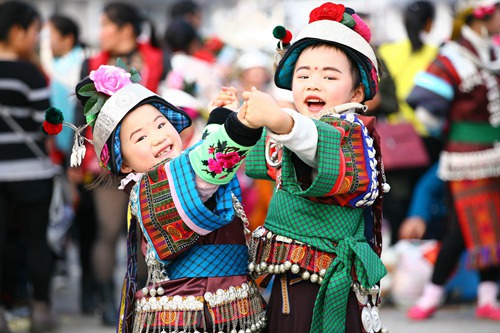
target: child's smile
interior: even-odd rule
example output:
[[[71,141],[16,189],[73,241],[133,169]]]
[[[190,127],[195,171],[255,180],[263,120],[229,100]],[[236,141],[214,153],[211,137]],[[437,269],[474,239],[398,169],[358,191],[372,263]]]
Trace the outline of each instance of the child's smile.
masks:
[[[122,127],[120,133],[121,147],[123,158],[122,172],[126,173],[131,172],[145,172],[154,166],[167,158],[173,158],[178,156],[182,150],[182,144],[180,136],[178,132],[161,112],[151,104],[146,104],[139,107],[127,115],[122,122]]]
[[[165,149],[162,149],[159,153],[155,155],[156,158],[160,158],[166,155],[171,151],[172,147],[172,145],[168,145]]]
[[[311,113],[316,113],[321,111],[325,105],[325,102],[320,98],[315,96],[311,96],[306,98],[305,103],[307,104],[308,108]]]

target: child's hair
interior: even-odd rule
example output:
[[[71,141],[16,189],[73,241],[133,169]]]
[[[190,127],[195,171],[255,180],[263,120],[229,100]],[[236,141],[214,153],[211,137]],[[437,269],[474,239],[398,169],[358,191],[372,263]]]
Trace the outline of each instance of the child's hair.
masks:
[[[0,41],[7,41],[11,28],[17,25],[21,27],[25,30],[36,20],[40,20],[40,14],[35,8],[30,5],[23,2],[17,1],[8,1],[0,4]]]
[[[201,11],[200,6],[193,1],[189,0],[182,0],[178,1],[172,5],[169,11],[169,15],[171,19],[175,19],[180,17],[184,17],[186,15],[195,15],[199,13]]]
[[[177,52],[181,51],[190,54],[189,48],[193,41],[197,41],[201,42],[201,38],[195,28],[188,22],[182,18],[175,18],[167,27],[165,33],[164,39],[167,46],[172,52]]]
[[[70,18],[66,16],[58,15],[54,15],[49,18],[49,21],[60,34],[64,37],[69,36],[67,35],[73,36],[74,40],[73,46],[80,44],[79,40],[80,36],[80,31],[78,26],[75,21]]]
[[[416,1],[409,4],[406,8],[404,14],[404,22],[405,26],[412,48],[412,52],[417,52],[423,47],[424,43],[422,39],[421,32],[425,30],[426,26],[429,22],[433,22],[435,18],[435,9],[434,4],[428,1]]]
[[[354,64],[358,74],[353,76],[357,85],[358,77],[364,89],[364,101],[372,99],[377,92],[379,79],[378,60],[373,49],[369,43],[371,38],[371,33],[369,28],[353,9],[345,7],[344,5],[327,2],[311,11],[309,23],[299,34],[296,40],[289,46],[276,67],[274,79],[276,86],[283,89],[291,90],[292,77],[296,62],[300,55],[305,49],[317,44],[324,45],[331,45],[343,51]]]

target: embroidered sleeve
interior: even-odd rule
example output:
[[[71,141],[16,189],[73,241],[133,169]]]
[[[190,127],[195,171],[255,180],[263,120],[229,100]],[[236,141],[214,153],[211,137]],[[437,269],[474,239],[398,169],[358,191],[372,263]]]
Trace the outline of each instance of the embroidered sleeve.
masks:
[[[455,89],[459,82],[459,78],[454,70],[452,62],[447,58],[441,55],[436,58],[425,71],[418,73],[414,79],[414,87],[407,97],[407,103],[414,109],[419,107],[426,110],[435,116],[444,117],[449,109],[449,106],[455,95]]]
[[[256,130],[247,127],[240,123],[237,119],[236,113],[232,113],[220,128],[206,136],[205,140],[194,149],[189,152],[189,157],[193,168],[196,174],[202,179],[209,183],[220,185],[221,184],[226,184],[231,180],[253,146],[261,135],[262,129]]]
[[[317,201],[354,207],[370,206],[378,195],[378,187],[375,154],[373,147],[373,139],[369,136],[366,128],[360,120],[352,114],[338,116],[324,117],[319,121],[315,121],[318,132],[317,158],[318,168],[318,173],[308,188],[303,189],[296,186],[289,188],[296,194],[308,197],[315,197]],[[283,158],[283,168],[293,169],[291,158]]]
[[[217,131],[219,127],[224,124],[227,119],[233,112],[231,110],[221,107],[214,109],[210,114],[205,127],[203,131],[202,138],[203,140],[213,132]]]

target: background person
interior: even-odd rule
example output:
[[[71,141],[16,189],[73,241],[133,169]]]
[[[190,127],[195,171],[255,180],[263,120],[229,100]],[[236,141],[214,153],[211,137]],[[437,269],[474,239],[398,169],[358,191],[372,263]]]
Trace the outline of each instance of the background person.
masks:
[[[35,50],[42,23],[40,14],[33,6],[15,0],[0,3],[0,134],[2,138],[0,148],[0,296],[5,297],[5,293],[15,291],[17,283],[25,285],[26,281],[20,277],[27,273],[28,281],[32,287],[32,293],[28,296],[31,302],[31,333],[44,332],[48,329],[54,329],[56,325],[51,309],[50,288],[54,259],[46,238],[47,227],[49,222],[49,207],[51,199],[55,169],[48,156],[45,139],[40,130],[45,110],[50,106],[49,98],[50,94],[46,78],[38,66],[31,62],[35,57]],[[0,299],[0,331],[9,332],[4,316],[3,299]],[[6,286],[3,280],[8,274],[16,278]],[[8,245],[7,239],[17,239],[20,243]]]

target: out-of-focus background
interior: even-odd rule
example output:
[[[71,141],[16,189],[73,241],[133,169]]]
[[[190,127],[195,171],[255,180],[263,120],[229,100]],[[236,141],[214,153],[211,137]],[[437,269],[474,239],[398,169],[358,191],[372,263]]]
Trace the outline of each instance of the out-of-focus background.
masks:
[[[301,27],[308,22],[305,14],[323,1],[265,0],[201,0],[197,1],[203,9],[203,24],[201,28],[202,35],[216,34],[226,42],[249,48],[258,47],[266,48],[272,51],[273,45],[272,28],[278,24],[286,25],[294,32],[298,32]],[[349,1],[336,1],[351,7],[357,11],[370,14],[372,18],[373,34],[375,43],[398,40],[406,36],[405,30],[401,18],[401,10],[411,1],[405,0],[351,0]],[[27,0],[37,6],[45,16],[55,13],[72,15],[82,28],[82,38],[90,45],[98,46],[99,18],[100,12],[106,1],[94,0]],[[457,1],[451,0],[432,0],[437,10],[437,18],[434,26],[428,38],[437,44],[449,36],[451,29],[451,5]],[[167,13],[169,8],[175,1],[169,0],[140,0],[140,7],[144,14],[152,19],[160,33],[164,31],[169,21]],[[128,1],[123,2],[137,3],[137,1]]]
[[[207,113],[206,105],[222,85],[235,85],[240,93],[252,86],[258,86],[284,102],[291,102],[289,93],[275,88],[272,81],[273,58],[277,42],[272,33],[274,26],[283,25],[295,36],[307,23],[309,11],[325,1],[259,0],[194,0],[201,16],[188,30],[173,30],[169,33],[178,36],[192,28],[203,42],[203,47],[191,54],[189,62],[176,53],[166,37],[174,21],[170,11],[179,0],[121,0],[137,7],[141,15],[149,20],[151,24],[143,23],[137,41],[147,43],[156,40],[156,45],[172,58],[156,86],[156,91],[174,104],[186,109],[195,121],[191,136],[183,139],[190,143],[197,141]],[[100,197],[85,190],[85,178],[72,189],[76,192],[70,195],[68,227],[63,240],[55,244],[63,248],[55,257],[55,266],[50,288],[51,308],[45,312],[55,316],[57,323],[51,331],[66,332],[114,333],[113,320],[105,315],[112,314],[118,297],[120,284],[125,272],[125,221],[114,216],[114,225],[106,225],[105,208],[96,208],[93,202],[113,203],[124,212],[126,201],[122,197],[106,196]],[[381,306],[382,323],[392,332],[441,332],[468,332],[474,330],[483,333],[500,332],[498,321],[480,321],[473,315],[478,281],[477,272],[465,269],[462,261],[458,262],[456,268],[445,287],[444,310],[428,321],[414,322],[407,319],[406,312],[422,294],[425,285],[429,282],[444,229],[442,216],[425,237],[398,239],[397,229],[405,220],[416,183],[409,186],[389,171],[389,177],[394,176],[393,196],[387,208],[400,208],[400,212],[387,211],[383,229],[384,247],[382,258],[390,273],[382,282],[383,300]],[[42,15],[43,25],[36,48],[36,62],[51,81],[57,79],[50,30],[45,22],[55,14],[65,16],[73,20],[80,29],[80,41],[85,50],[85,57],[92,57],[100,52],[104,41],[102,14],[104,6],[111,1],[91,0],[24,0],[36,7]],[[371,44],[375,47],[398,42],[408,37],[403,21],[404,10],[411,0],[352,0],[335,1],[352,8],[366,19],[372,30]],[[6,318],[13,333],[29,333],[31,310],[29,299],[30,287],[24,275],[16,286],[5,281],[7,294]],[[241,172],[239,176],[244,192],[244,204],[254,228],[263,223],[272,187],[250,179]],[[419,32],[422,41],[436,48],[450,38],[455,0],[430,0],[436,9],[431,30]],[[62,82],[74,75],[73,88],[83,74],[78,66],[78,73],[62,72]],[[62,141],[58,157],[62,161],[69,156],[69,150]],[[445,205],[436,202],[428,209],[440,211]],[[135,48],[121,55],[130,57],[133,65]],[[96,171],[89,166],[89,174]],[[95,251],[102,254],[95,259]],[[71,98],[72,90],[65,93]],[[250,73],[256,67],[259,71]]]

